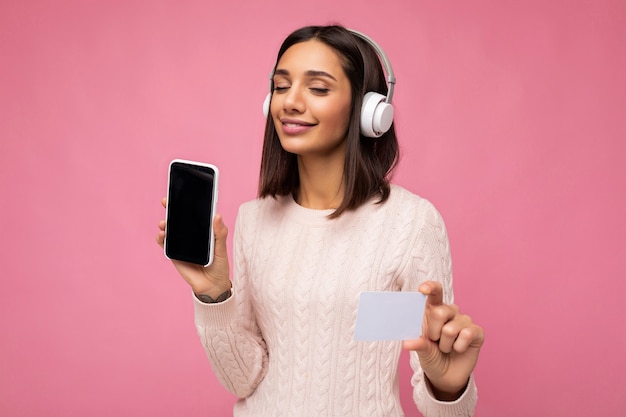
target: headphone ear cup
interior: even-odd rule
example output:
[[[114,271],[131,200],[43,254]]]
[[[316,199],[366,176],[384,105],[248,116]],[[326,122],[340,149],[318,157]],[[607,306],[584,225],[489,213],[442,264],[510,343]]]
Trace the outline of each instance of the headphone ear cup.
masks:
[[[268,93],[264,101],[263,106],[263,113],[266,119],[268,117],[269,113],[270,105],[271,101],[272,93]]]
[[[389,130],[393,122],[394,109],[392,105],[386,102],[386,96],[375,92],[367,92],[364,97],[361,112],[361,118],[360,122],[361,132],[364,136],[371,138],[377,138]]]

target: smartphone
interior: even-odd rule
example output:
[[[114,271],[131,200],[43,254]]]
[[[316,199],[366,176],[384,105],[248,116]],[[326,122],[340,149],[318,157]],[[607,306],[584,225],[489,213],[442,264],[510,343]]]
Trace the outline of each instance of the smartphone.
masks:
[[[179,159],[175,159],[169,164],[167,202],[166,207],[166,233],[164,245],[164,250],[166,258],[207,266],[212,263],[214,254],[214,243],[213,220],[217,204],[219,171],[216,165]]]

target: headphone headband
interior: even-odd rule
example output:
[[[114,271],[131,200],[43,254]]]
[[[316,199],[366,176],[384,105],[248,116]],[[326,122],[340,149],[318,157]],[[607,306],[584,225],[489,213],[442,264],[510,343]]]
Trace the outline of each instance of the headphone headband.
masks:
[[[353,34],[366,41],[376,52],[385,70],[388,88],[386,103],[392,103],[392,101],[396,80],[394,72],[390,62],[385,52],[373,39],[361,32],[348,28],[347,30]]]

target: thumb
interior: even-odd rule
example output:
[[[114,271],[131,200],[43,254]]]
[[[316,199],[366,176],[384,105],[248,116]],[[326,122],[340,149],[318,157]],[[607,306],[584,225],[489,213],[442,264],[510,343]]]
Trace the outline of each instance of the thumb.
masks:
[[[221,214],[216,214],[213,221],[213,226],[215,238],[215,257],[227,257],[227,243],[228,229],[224,223],[223,218]]]
[[[437,348],[436,344],[426,338],[422,336],[418,339],[412,340],[403,340],[402,345],[403,349],[416,351],[420,356],[424,355],[428,355],[432,350]]]
[[[403,349],[412,350],[416,352],[421,366],[425,373],[428,375],[432,374],[434,369],[440,368],[441,364],[441,353],[436,343],[422,336],[416,340],[409,340],[403,341]]]

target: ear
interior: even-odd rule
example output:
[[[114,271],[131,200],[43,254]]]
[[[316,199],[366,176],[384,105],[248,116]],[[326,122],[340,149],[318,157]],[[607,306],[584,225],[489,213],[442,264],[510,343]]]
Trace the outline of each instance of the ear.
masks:
[[[393,122],[394,110],[392,105],[386,102],[386,96],[375,92],[368,92],[364,97],[361,112],[361,118],[360,122],[361,132],[365,137],[375,138],[379,137],[390,129]]]

